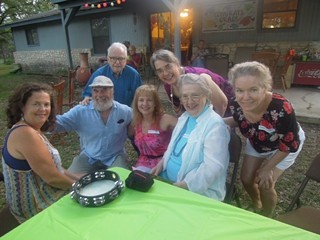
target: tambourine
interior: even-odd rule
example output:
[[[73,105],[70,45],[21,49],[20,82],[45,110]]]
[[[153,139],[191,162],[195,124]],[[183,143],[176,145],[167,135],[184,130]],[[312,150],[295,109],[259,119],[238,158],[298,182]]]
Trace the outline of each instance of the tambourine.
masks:
[[[124,182],[120,179],[118,174],[112,171],[104,170],[99,170],[86,175],[81,178],[76,182],[72,186],[73,190],[70,194],[72,199],[79,203],[81,206],[90,207],[96,207],[101,206],[113,200],[118,197],[124,187]]]

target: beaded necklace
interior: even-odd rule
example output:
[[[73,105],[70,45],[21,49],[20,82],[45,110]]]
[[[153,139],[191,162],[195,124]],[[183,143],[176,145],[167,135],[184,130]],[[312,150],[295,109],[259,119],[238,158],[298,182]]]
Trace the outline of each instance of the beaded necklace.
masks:
[[[173,97],[173,88],[171,84],[170,86],[170,99],[172,106],[172,108],[177,115],[178,115],[182,112],[183,108],[182,104],[179,102],[179,106],[175,106],[174,104]]]

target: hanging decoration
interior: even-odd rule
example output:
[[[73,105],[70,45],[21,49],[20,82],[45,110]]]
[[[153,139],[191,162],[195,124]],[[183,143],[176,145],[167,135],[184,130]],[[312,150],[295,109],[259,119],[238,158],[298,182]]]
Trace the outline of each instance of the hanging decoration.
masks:
[[[83,4],[83,6],[85,9],[94,8],[98,8],[98,9],[102,8],[113,7],[124,4],[127,1],[125,0],[114,0],[112,1],[104,1],[96,3],[91,3],[93,4],[87,3]]]

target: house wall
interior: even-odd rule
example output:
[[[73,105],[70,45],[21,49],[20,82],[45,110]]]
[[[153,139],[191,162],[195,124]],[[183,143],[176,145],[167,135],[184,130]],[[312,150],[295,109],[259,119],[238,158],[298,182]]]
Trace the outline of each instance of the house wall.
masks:
[[[51,22],[50,25],[46,24],[37,26],[40,46],[28,46],[25,33],[25,28],[19,28],[13,29],[13,33],[16,47],[14,54],[15,63],[20,64],[23,72],[29,72],[53,74],[63,74],[67,72],[68,66],[65,38],[63,33],[63,29],[60,22]],[[110,14],[110,42],[120,42],[129,41],[137,47],[137,51],[146,51],[149,39],[149,26],[148,18],[143,15],[135,15],[130,12],[120,14]],[[105,54],[93,54],[93,45],[91,31],[90,19],[99,17],[99,15],[94,15],[90,16],[76,18],[69,24],[69,31],[70,45],[72,52],[73,65],[76,66],[80,65],[79,52],[88,52],[90,66],[95,70],[98,66],[98,58]]]
[[[193,47],[195,48],[199,39],[204,39],[213,52],[228,53],[230,62],[236,62],[237,51],[240,48],[246,48],[256,50],[267,48],[274,48],[279,51],[284,55],[290,48],[294,48],[298,51],[308,48],[313,48],[320,45],[320,40],[320,1],[316,0],[300,0],[300,8],[297,28],[285,31],[262,31],[259,27],[260,23],[258,19],[256,30],[244,31],[214,32],[206,33],[202,32],[202,25],[203,9],[209,4],[213,4],[213,0],[203,0],[194,5],[193,36]],[[59,21],[37,26],[40,40],[40,46],[27,46],[24,29],[13,29],[13,32],[17,50],[14,54],[15,62],[21,64],[23,71],[30,71],[52,73],[56,73],[68,68],[64,35]],[[147,51],[150,45],[149,18],[149,14],[144,13],[143,9],[135,9],[136,13],[130,10],[123,12],[116,11],[108,13],[110,20],[110,32],[109,34],[111,42],[120,41],[118,42],[128,41],[137,46],[137,51]],[[93,45],[91,36],[90,19],[102,16],[107,13],[101,13],[74,18],[71,22],[69,28],[70,43],[72,51],[73,61],[74,66],[80,65],[79,52],[89,52],[89,63],[93,68],[97,68],[97,59],[103,55],[92,55],[92,49]],[[261,9],[260,0],[258,0],[258,14]]]
[[[148,17],[144,14],[139,14],[130,13],[126,14],[121,14],[115,15],[110,19],[111,31],[111,42],[119,42],[130,41],[131,44],[138,46],[149,45],[149,24]]]
[[[65,44],[64,37],[63,37],[61,24],[57,22],[49,25],[38,25],[37,27],[38,31],[38,35],[40,43],[38,46],[28,46],[26,36],[25,29],[23,28],[12,29],[14,37],[16,49],[16,51],[37,51],[46,50],[59,49],[63,48]]]

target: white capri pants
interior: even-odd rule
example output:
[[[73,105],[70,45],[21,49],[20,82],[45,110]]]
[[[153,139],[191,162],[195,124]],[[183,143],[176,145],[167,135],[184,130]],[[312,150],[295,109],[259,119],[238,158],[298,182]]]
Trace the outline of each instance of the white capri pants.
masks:
[[[291,153],[286,157],[279,163],[275,166],[279,169],[283,171],[290,167],[295,161],[301,150],[305,140],[305,134],[302,128],[300,127],[298,134],[300,139],[300,144],[298,150],[295,152]],[[276,150],[268,152],[260,153],[255,150],[252,146],[249,140],[247,138],[246,143],[245,152],[247,155],[256,157],[261,158],[269,159],[273,157],[273,155],[279,150]]]

